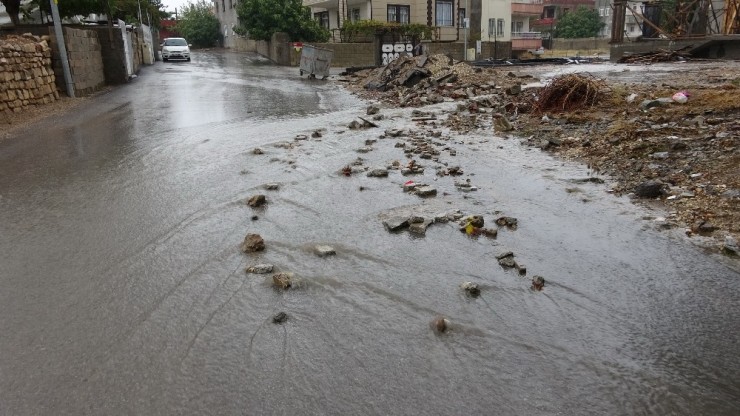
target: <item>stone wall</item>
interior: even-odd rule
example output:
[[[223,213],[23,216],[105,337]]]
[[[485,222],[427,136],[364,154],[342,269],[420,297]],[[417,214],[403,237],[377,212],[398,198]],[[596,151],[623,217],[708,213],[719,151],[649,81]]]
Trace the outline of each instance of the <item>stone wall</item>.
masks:
[[[101,46],[96,31],[91,30],[63,27],[65,41],[70,69],[73,81],[76,96],[85,96],[101,89],[105,84]],[[62,92],[66,90],[61,61],[56,44],[56,39],[53,32],[53,28],[50,28],[51,44],[53,51],[53,65],[55,73],[60,74],[57,78],[57,86]]]
[[[51,65],[51,50],[48,44],[48,37],[39,37],[31,35],[13,36],[0,39],[0,120],[11,117],[13,113],[21,112],[27,106],[51,103],[59,98],[55,83],[55,77]]]

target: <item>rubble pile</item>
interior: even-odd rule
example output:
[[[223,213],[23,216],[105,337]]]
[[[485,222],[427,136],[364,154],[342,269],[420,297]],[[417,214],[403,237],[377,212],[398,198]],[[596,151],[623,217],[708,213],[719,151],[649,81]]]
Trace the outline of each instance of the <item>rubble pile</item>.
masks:
[[[367,96],[403,107],[416,107],[443,102],[447,99],[466,100],[489,94],[504,94],[506,90],[516,89],[520,82],[517,76],[501,76],[493,69],[475,68],[464,62],[455,62],[445,55],[439,55],[411,57],[400,57],[384,67],[356,72],[350,76],[348,87]],[[500,100],[481,98],[477,105],[486,108],[494,108]]]

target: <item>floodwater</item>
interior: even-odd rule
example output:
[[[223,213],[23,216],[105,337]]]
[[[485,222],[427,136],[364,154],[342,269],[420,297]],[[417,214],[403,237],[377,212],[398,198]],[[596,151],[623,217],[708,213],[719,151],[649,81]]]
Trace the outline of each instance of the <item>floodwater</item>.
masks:
[[[660,215],[608,194],[609,184],[571,183],[591,174],[586,167],[559,162],[538,151],[482,133],[450,139],[457,156],[442,152],[442,161],[461,166],[478,191],[462,194],[453,185],[453,177],[435,177],[432,162],[420,179],[439,188],[438,197],[424,200],[401,191],[406,178],[393,170],[388,178],[344,177],[337,171],[360,155],[371,168],[404,158],[394,139],[379,140],[367,155],[354,152],[386,128],[403,126],[405,110],[385,109],[381,128],[352,132],[345,127],[368,105],[333,83],[300,78],[295,68],[274,67],[253,56],[208,51],[194,55],[193,63],[157,63],[129,84],[87,101],[76,111],[33,126],[0,143],[0,415],[150,414],[507,415],[740,415],[740,275],[734,265],[698,249],[676,231],[659,231]],[[519,218],[518,230],[500,230],[497,240],[467,238],[452,224],[434,224],[423,237],[385,232],[380,219],[395,212],[437,213],[455,209],[484,216],[488,222],[500,214]],[[266,276],[245,274],[246,266],[264,262],[295,273],[303,282],[296,290],[275,291]],[[494,254],[508,248],[529,268],[527,278],[498,266]],[[249,232],[262,234],[268,248],[255,256],[239,252],[239,244]],[[324,127],[324,137],[301,142],[292,149],[274,146]],[[458,286],[466,280],[481,284],[484,293],[478,299],[465,298]],[[437,315],[447,316],[453,329],[437,336],[428,324]],[[269,205],[253,211],[243,201],[255,193],[266,193]],[[315,244],[333,245],[338,255],[321,259],[311,251]],[[529,290],[531,275],[542,275],[548,281],[542,293]],[[271,317],[282,310],[290,317],[283,325],[273,325]],[[279,191],[263,191],[263,183],[280,182]]]

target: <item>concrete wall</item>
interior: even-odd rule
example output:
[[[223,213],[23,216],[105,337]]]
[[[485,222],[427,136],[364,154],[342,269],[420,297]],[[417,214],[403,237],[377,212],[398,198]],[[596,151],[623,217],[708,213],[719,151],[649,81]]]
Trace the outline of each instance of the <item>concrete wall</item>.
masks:
[[[250,40],[240,37],[236,39],[233,50],[241,52],[254,52],[266,57],[280,65],[298,66],[300,62],[300,52],[295,51],[292,44],[284,34],[276,34],[271,41],[258,41]],[[373,66],[377,65],[376,58],[380,55],[378,42],[371,43],[317,43],[311,45],[334,51],[331,66],[340,68]],[[462,60],[463,54],[464,42],[423,42],[425,54],[444,54],[452,56],[455,60]],[[485,59],[490,57],[511,58],[511,42],[500,42],[482,42],[481,52],[476,59]],[[468,46],[474,48],[476,43],[472,42]]]
[[[653,51],[666,50],[672,51],[691,46],[691,53],[693,57],[715,59],[740,59],[740,35],[715,35],[708,37],[674,41],[659,39],[610,45],[610,61],[616,61],[626,54],[653,52]]]
[[[98,27],[94,29],[97,34],[102,47],[101,52],[103,63],[103,73],[106,84],[114,85],[128,82],[128,78],[126,69],[123,40],[121,36],[121,30],[117,28]]]
[[[101,89],[105,84],[105,78],[103,72],[103,62],[101,52],[101,46],[96,32],[91,30],[77,29],[65,26],[63,29],[69,64],[76,96],[85,96]],[[49,28],[53,55],[53,64],[54,72],[59,75],[57,79],[57,86],[62,92],[66,89],[61,60],[55,38],[53,28]]]
[[[334,52],[331,64],[334,67],[339,67],[343,68],[350,67],[354,67],[375,66],[376,43],[322,43],[313,45],[321,48],[330,49]]]
[[[577,39],[555,38],[553,48],[551,49],[560,50],[608,50],[610,47],[608,38],[581,38]]]
[[[462,60],[463,56],[464,42],[455,42],[443,43],[423,43],[425,54],[429,55],[438,54],[443,54],[451,56],[454,60]],[[510,58],[512,53],[511,42],[500,42],[482,42],[481,47],[481,53],[477,55],[476,59],[487,59],[495,56],[498,58]],[[475,48],[476,44],[473,42],[468,44],[468,48]]]
[[[271,41],[260,41],[248,39],[241,37],[234,37],[233,42],[233,50],[240,52],[255,52],[269,59],[279,65],[297,65],[297,61],[294,62],[294,54],[292,45],[287,34],[283,33],[275,33],[272,37]]]
[[[4,121],[16,113],[31,105],[38,105],[53,102],[59,98],[55,83],[55,76],[51,67],[51,50],[47,43],[48,38],[40,38],[29,34],[29,36],[12,36],[0,40],[0,121]]]

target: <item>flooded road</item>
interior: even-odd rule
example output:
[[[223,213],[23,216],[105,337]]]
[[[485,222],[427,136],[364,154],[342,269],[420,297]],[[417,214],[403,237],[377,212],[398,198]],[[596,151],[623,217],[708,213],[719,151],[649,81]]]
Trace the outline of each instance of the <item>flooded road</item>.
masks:
[[[731,265],[692,246],[676,230],[659,231],[659,215],[607,194],[608,184],[572,183],[591,174],[585,167],[564,163],[484,132],[448,140],[458,156],[442,152],[442,161],[461,166],[478,191],[461,194],[450,177],[436,177],[431,161],[420,180],[436,186],[439,195],[423,200],[400,189],[407,178],[392,170],[388,178],[345,177],[338,171],[360,155],[371,168],[406,160],[395,139],[380,139],[366,155],[354,152],[387,128],[406,127],[407,109],[382,109],[381,128],[350,132],[346,127],[367,105],[332,83],[300,79],[295,68],[273,67],[255,56],[210,52],[195,55],[192,63],[161,63],[143,70],[134,82],[88,101],[74,113],[39,123],[0,143],[0,414],[24,415],[139,414],[276,414],[574,415],[619,414],[735,415],[740,413],[740,273]],[[424,237],[387,233],[380,219],[399,211],[431,215],[456,209],[492,220],[501,214],[519,218],[518,230],[500,230],[497,240],[465,237],[453,223],[432,225]],[[245,273],[246,266],[268,262],[301,278],[301,288],[282,292],[272,288],[268,277]],[[498,266],[495,254],[510,249],[528,268],[528,278]],[[264,236],[267,250],[258,254],[241,254],[238,246],[248,232]],[[452,330],[437,336],[428,325],[437,314],[450,318]],[[468,280],[484,288],[480,299],[465,298],[458,286]],[[253,194],[266,193],[269,205],[256,211],[243,202]],[[330,244],[338,255],[320,259],[313,251],[315,244]],[[294,136],[325,127],[323,138],[294,142]],[[530,276],[542,275],[548,281],[543,292],[530,291]],[[283,325],[274,325],[271,317],[282,310],[289,318]],[[279,191],[264,191],[264,183],[281,183]],[[430,109],[454,108],[454,103],[444,103]]]

